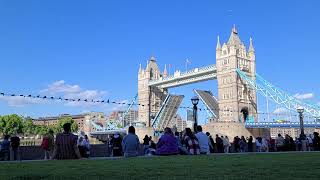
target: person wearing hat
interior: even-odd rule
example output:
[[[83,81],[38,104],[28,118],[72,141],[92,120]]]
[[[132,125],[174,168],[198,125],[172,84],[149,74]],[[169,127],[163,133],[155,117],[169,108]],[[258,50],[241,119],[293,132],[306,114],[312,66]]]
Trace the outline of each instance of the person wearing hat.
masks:
[[[113,138],[113,142],[112,146],[113,152],[113,156],[116,157],[122,156],[122,139],[119,132],[116,132]]]

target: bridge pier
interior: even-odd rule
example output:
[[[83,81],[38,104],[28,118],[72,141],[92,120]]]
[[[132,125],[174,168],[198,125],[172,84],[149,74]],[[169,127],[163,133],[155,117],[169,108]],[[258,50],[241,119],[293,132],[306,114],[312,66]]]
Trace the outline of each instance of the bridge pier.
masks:
[[[237,136],[240,137],[242,136],[247,137],[253,136],[254,138],[259,137],[270,137],[270,130],[268,129],[263,128],[259,129],[253,128],[245,128],[245,124],[244,123],[236,122],[213,122],[203,126],[204,131],[206,132],[210,132],[210,133],[214,138],[217,133],[220,136],[228,136],[229,140],[233,142],[233,138]]]

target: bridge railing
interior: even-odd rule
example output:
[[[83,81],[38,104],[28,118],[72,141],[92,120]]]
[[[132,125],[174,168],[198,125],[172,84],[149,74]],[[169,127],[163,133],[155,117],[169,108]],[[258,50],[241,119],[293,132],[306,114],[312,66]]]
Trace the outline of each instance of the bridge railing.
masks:
[[[251,128],[249,127],[256,128],[263,127],[267,128],[271,127],[288,128],[300,127],[300,123],[298,122],[286,122],[282,123],[274,122],[247,122],[246,121],[245,126]],[[317,128],[320,127],[320,122],[304,122],[304,127],[313,127]]]

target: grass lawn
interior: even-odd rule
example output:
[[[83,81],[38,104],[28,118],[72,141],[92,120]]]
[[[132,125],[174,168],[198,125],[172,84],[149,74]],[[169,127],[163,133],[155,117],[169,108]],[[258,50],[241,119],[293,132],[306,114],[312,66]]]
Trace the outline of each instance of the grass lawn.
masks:
[[[13,179],[62,179],[60,180],[83,179],[91,180],[98,179],[135,179],[139,180],[150,179],[215,179],[225,179],[229,180],[236,179],[241,179],[246,180],[250,179],[259,180],[268,179],[272,180],[283,179],[316,179],[320,180],[320,153],[286,153],[284,154],[260,154],[238,155],[223,155],[201,156],[184,156],[162,157],[131,158],[129,159],[105,160],[88,160],[66,161],[20,162],[22,163],[0,163],[0,180]]]

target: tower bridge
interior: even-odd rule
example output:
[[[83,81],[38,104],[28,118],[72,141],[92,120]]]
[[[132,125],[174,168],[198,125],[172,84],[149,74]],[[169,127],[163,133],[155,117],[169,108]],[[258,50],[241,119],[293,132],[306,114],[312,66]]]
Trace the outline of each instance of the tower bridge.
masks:
[[[274,86],[256,74],[256,57],[252,39],[250,38],[248,49],[240,39],[236,27],[234,26],[227,42],[221,44],[218,35],[216,49],[216,64],[193,69],[186,72],[175,71],[173,75],[169,75],[166,66],[162,72],[158,67],[157,60],[152,56],[144,69],[140,64],[138,75],[138,103],[146,106],[139,106],[138,113],[138,119],[149,127],[159,131],[168,125],[177,112],[177,108],[171,108],[179,106],[184,96],[170,95],[168,89],[175,87],[211,80],[217,80],[218,97],[213,97],[201,91],[195,91],[198,95],[202,93],[203,98],[211,98],[211,100],[203,100],[205,105],[215,117],[213,122],[205,125],[204,129],[212,133],[223,134],[232,137],[237,135],[254,136],[265,134],[265,128],[276,126],[284,126],[281,124],[267,123],[258,121],[257,104],[257,92],[276,103],[292,111],[301,106],[306,108],[308,113],[314,117],[320,117],[320,107],[304,103]],[[309,124],[309,126],[320,127],[318,123]],[[298,124],[294,123],[286,125],[295,127]],[[243,112],[249,116],[244,120]]]
[[[139,127],[140,135],[149,134],[149,135],[155,131],[160,131],[171,124],[174,116],[176,116],[179,107],[184,97],[183,95],[170,95],[168,89],[180,86],[211,80],[217,80],[218,97],[214,97],[211,92],[198,90],[194,90],[208,110],[208,114],[211,114],[214,120],[203,127],[205,131],[215,134],[222,134],[231,137],[240,135],[249,136],[251,135],[256,136],[268,134],[268,128],[277,127],[283,128],[298,127],[299,122],[259,122],[258,118],[257,93],[270,100],[276,104],[289,110],[295,112],[298,107],[306,108],[304,113],[316,119],[320,119],[320,107],[300,100],[271,84],[256,73],[256,59],[254,45],[250,37],[248,49],[240,39],[236,27],[233,27],[229,38],[227,42],[221,44],[218,35],[216,49],[216,64],[195,68],[186,72],[175,71],[173,75],[169,75],[166,66],[162,72],[159,68],[155,57],[151,57],[144,69],[140,63],[138,75],[138,94],[129,108],[130,109],[138,96],[138,118],[139,124],[145,125],[145,128]],[[306,127],[311,127],[320,128],[320,122],[305,122]],[[246,119],[243,114],[246,114]]]

